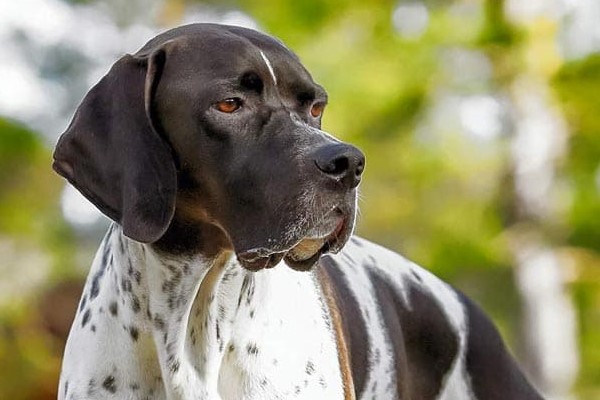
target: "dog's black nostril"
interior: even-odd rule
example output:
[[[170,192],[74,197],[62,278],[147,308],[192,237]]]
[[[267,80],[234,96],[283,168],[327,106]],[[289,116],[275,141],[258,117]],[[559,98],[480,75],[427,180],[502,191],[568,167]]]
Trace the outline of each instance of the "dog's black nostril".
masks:
[[[327,164],[323,170],[323,172],[324,172],[335,175],[342,174],[349,169],[349,159],[343,156],[333,160],[328,166]]]
[[[357,186],[360,181],[360,177],[364,169],[364,156],[360,150],[353,146],[341,143],[337,143],[324,146],[318,149],[315,154],[315,163],[319,170],[330,178],[343,184],[344,187],[351,189]]]
[[[364,156],[363,159],[359,161],[359,163],[356,168],[355,173],[357,177],[360,177],[362,174],[364,170]]]

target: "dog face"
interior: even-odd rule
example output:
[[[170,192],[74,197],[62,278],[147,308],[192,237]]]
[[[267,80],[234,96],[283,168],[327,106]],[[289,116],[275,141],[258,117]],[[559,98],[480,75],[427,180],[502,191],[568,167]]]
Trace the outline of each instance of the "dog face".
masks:
[[[123,57],[86,96],[69,127],[57,144],[54,167],[108,216],[121,224],[126,235],[141,242],[158,242],[174,224],[211,226],[225,237],[224,246],[233,249],[244,267],[254,270],[275,266],[283,257],[291,268],[309,269],[324,252],[339,250],[351,234],[355,216],[356,190],[364,165],[364,157],[359,150],[334,138],[320,130],[322,112],[327,102],[326,91],[316,84],[294,54],[273,38],[248,29],[208,24],[196,24],[171,30],[153,39],[135,55]]]

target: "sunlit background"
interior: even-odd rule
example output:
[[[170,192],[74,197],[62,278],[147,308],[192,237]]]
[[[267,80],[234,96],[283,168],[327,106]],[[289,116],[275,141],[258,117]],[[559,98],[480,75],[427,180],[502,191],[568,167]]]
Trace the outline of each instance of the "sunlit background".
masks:
[[[238,1],[148,0],[9,0],[0,2],[0,264],[0,399],[55,399],[62,350],[87,269],[108,221],[50,170],[51,150],[84,94],[123,53],[134,52],[159,31],[184,23],[207,21],[249,26],[279,37],[297,52],[317,80],[329,90],[330,100],[323,128],[363,148],[368,158],[362,188],[359,234],[396,250],[423,265],[477,300],[493,319],[529,376],[551,399],[600,399],[600,53],[600,2],[596,0],[419,0],[395,1],[331,0]]]

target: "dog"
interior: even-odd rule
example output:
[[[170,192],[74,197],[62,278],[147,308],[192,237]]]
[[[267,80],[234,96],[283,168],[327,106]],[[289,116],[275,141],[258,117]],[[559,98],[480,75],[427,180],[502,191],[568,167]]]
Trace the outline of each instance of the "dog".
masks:
[[[191,24],[162,33],[133,55],[124,55],[85,97],[54,151],[54,168],[113,221],[98,251],[82,295],[65,350],[59,388],[59,399],[207,399],[212,400],[267,399],[481,399],[542,399],[508,353],[492,323],[473,302],[425,270],[390,251],[353,235],[357,190],[365,164],[363,152],[321,130],[321,118],[328,98],[325,89],[315,83],[296,55],[273,37],[245,28],[212,24]]]

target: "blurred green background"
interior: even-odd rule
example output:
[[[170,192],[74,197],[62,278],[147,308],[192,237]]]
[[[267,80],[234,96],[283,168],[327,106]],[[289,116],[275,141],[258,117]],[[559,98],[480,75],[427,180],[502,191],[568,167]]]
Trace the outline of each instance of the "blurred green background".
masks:
[[[328,89],[331,99],[324,118],[324,129],[361,147],[367,155],[367,167],[361,190],[359,234],[403,253],[476,299],[494,319],[510,347],[534,382],[552,399],[600,399],[600,52],[600,4],[595,0],[421,0],[399,1],[319,0],[251,1],[135,0],[26,0],[0,4],[0,37],[4,46],[0,61],[0,399],[55,399],[61,354],[84,278],[106,223],[50,170],[52,148],[83,95],[122,53],[135,51],[154,34],[178,24],[200,21],[222,22],[253,27],[277,36],[297,52],[316,80]]]

